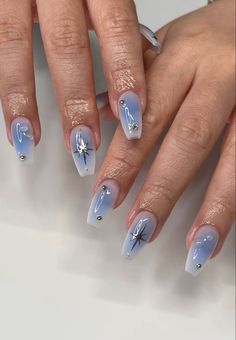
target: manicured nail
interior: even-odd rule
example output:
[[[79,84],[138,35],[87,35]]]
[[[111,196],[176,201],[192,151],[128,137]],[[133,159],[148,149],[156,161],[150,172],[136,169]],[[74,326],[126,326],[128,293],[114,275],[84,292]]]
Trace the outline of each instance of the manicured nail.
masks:
[[[11,131],[12,141],[16,151],[18,157],[21,162],[27,164],[32,164],[33,162],[33,154],[35,145],[34,138],[33,130],[32,126],[30,122],[27,118],[21,117],[16,117],[12,122],[11,127]]]
[[[70,138],[71,148],[74,161],[80,176],[84,177],[85,176],[94,174],[95,169],[96,157],[96,149],[94,137],[91,129],[83,125],[79,125],[72,130]]]
[[[147,211],[141,211],[135,218],[128,232],[122,248],[122,255],[128,258],[131,258],[135,256],[151,239],[157,227],[157,221],[154,215],[151,213]]]
[[[195,236],[190,249],[188,255],[185,267],[185,271],[190,273],[195,276],[197,276],[203,267],[213,254],[217,246],[219,239],[219,234],[215,227],[208,225],[204,225],[200,227]]]
[[[140,100],[139,97],[133,92],[129,91],[124,93],[123,93],[121,97],[119,98],[118,107],[119,115],[122,126],[126,136],[128,140],[134,139],[138,139],[141,137],[142,129],[142,113]]]
[[[97,226],[103,221],[105,217],[113,208],[117,200],[119,192],[119,189],[117,183],[113,180],[105,180],[98,188],[92,200],[88,214],[87,222],[88,224],[96,227]]]
[[[141,34],[152,44],[152,47],[155,52],[159,54],[161,51],[161,46],[160,42],[159,42],[157,37],[153,31],[146,26],[142,24],[139,24]]]
[[[96,101],[98,110],[102,109],[103,108],[107,105],[108,105],[109,101],[108,92],[104,92],[99,94],[96,96]]]

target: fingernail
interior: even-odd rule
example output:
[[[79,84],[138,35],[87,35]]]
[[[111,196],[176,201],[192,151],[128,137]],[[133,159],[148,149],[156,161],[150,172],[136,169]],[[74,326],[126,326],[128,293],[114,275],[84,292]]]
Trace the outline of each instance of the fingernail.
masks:
[[[161,45],[156,35],[151,29],[146,26],[142,24],[139,24],[141,34],[152,44],[152,47],[155,52],[159,54],[161,51]]]
[[[96,149],[94,137],[91,129],[83,125],[79,125],[72,130],[70,138],[71,148],[73,158],[76,166],[79,173],[81,177],[94,174],[95,170],[96,156]]]
[[[113,180],[105,180],[98,188],[93,198],[89,209],[87,221],[88,224],[96,227],[103,221],[105,217],[113,208],[117,200],[119,192],[119,189],[117,183]]]
[[[200,227],[195,236],[188,254],[186,263],[185,267],[185,271],[192,274],[192,275],[197,276],[203,267],[213,254],[217,246],[219,239],[219,234],[215,227],[208,225],[204,225]]]
[[[122,248],[122,255],[128,258],[132,258],[150,241],[157,227],[157,221],[155,216],[151,213],[147,211],[141,211],[135,218],[128,232]]]
[[[27,118],[21,117],[17,117],[12,121],[11,126],[11,131],[12,141],[16,151],[18,157],[21,162],[27,164],[32,164],[33,162],[33,154],[35,145],[34,138],[33,130],[32,126],[30,122]]]
[[[104,92],[99,94],[96,96],[96,101],[98,110],[102,109],[103,108],[107,105],[108,105],[109,101],[108,92]]]
[[[141,137],[142,127],[142,115],[140,99],[139,98],[134,92],[129,91],[124,93],[123,93],[121,97],[119,98],[118,107],[119,115],[122,126],[126,136],[128,140],[134,139],[138,139]]]

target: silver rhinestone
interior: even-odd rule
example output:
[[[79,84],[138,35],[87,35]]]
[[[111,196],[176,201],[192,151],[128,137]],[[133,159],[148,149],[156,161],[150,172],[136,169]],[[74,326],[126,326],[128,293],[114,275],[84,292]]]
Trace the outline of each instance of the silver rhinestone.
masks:
[[[137,131],[139,129],[139,125],[137,123],[133,123],[131,126],[131,128],[133,131]]]
[[[104,218],[103,217],[99,215],[98,217],[97,215],[97,220],[100,221]]]
[[[27,156],[21,155],[20,154],[19,158],[21,161],[25,161],[26,157]]]
[[[123,108],[124,106],[125,108],[126,104],[124,100],[120,100],[120,104]]]
[[[103,185],[102,188],[103,191],[106,191],[107,190],[107,186]]]
[[[201,269],[202,266],[199,262],[196,266],[197,269]]]

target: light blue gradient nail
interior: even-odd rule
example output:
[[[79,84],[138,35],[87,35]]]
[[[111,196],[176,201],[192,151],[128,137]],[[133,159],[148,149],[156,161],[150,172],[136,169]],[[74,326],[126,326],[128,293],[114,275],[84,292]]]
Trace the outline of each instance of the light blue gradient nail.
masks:
[[[21,117],[16,117],[12,122],[11,127],[11,131],[12,141],[16,151],[18,157],[21,162],[27,164],[32,164],[33,162],[33,154],[35,145],[34,138],[33,130],[32,126],[30,122],[27,118]]]
[[[108,92],[104,92],[99,94],[96,97],[96,102],[98,110],[102,109],[103,108],[110,103],[109,102]]]
[[[151,43],[152,47],[152,48],[155,52],[159,54],[161,51],[161,45],[155,33],[150,29],[146,26],[142,24],[139,24],[141,34]]]
[[[113,180],[105,180],[98,188],[92,200],[88,214],[87,223],[95,227],[99,226],[99,225],[104,219],[107,214],[113,209],[118,197],[119,193],[119,189],[117,183]]]
[[[76,166],[79,173],[81,177],[94,174],[95,169],[96,157],[96,148],[93,133],[89,127],[83,125],[79,125],[72,130],[70,138],[71,148],[73,158]]]
[[[213,254],[217,246],[219,239],[219,234],[215,227],[208,225],[204,225],[200,227],[195,236],[190,249],[188,255],[185,267],[185,271],[195,276],[197,276],[203,267]]]
[[[157,221],[154,215],[147,211],[141,211],[135,218],[128,232],[122,248],[122,255],[128,258],[132,258],[150,241],[157,227]]]
[[[129,91],[124,93],[123,93],[118,102],[118,108],[120,120],[127,139],[131,140],[132,139],[137,139],[141,138],[142,128],[142,113],[140,100],[139,97],[133,92]]]

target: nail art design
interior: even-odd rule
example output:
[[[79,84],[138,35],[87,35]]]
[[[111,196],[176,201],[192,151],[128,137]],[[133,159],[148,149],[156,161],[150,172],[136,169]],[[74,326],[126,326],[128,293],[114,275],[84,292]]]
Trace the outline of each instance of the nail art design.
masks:
[[[117,200],[119,192],[119,189],[117,183],[113,180],[106,180],[100,185],[95,194],[91,203],[88,214],[87,222],[88,224],[96,227],[97,226],[103,221],[105,217],[113,208]]]
[[[108,105],[109,101],[108,92],[104,92],[99,94],[96,96],[96,101],[98,110],[102,109],[103,108],[107,105]]]
[[[142,24],[139,24],[141,34],[152,44],[152,47],[156,53],[160,54],[161,50],[161,45],[155,33],[150,29],[146,26]]]
[[[147,211],[141,211],[135,218],[129,230],[123,245],[122,251],[122,255],[128,258],[131,258],[135,256],[144,246],[144,245],[150,241],[157,227],[157,221],[154,215],[151,213]]]
[[[74,161],[80,176],[85,176],[94,174],[95,169],[96,155],[96,150],[94,138],[91,129],[86,126],[81,125],[76,127],[72,130],[70,140],[71,144],[72,154]]]
[[[11,128],[12,141],[19,159],[22,163],[31,164],[33,161],[33,153],[35,144],[34,141],[33,129],[31,124],[29,120],[23,117],[17,117],[12,121]]]
[[[138,139],[141,137],[142,127],[142,117],[141,106],[139,98],[134,92],[129,91],[127,92],[126,92],[120,97],[119,102],[119,107],[118,109],[121,123],[126,136],[128,140],[134,139]]]
[[[219,234],[215,227],[208,225],[204,225],[199,228],[196,234],[189,251],[185,267],[185,271],[190,273],[196,277],[202,269],[206,262],[210,259],[214,252],[217,246],[219,239]]]

